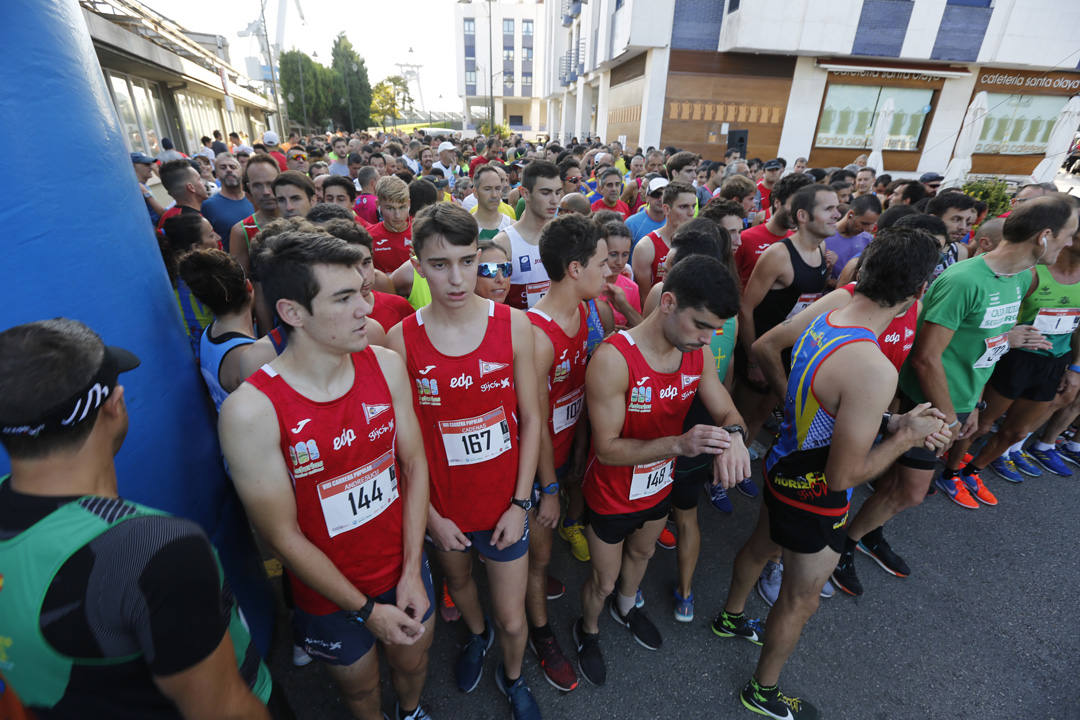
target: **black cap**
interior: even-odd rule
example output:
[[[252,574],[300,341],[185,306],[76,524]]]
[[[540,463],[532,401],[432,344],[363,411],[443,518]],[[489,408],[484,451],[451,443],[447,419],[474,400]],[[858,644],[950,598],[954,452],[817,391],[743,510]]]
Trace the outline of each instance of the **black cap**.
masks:
[[[920,176],[919,181],[920,183],[941,182],[945,177],[935,172],[927,172]]]
[[[781,169],[783,166],[778,159],[772,159],[767,161],[763,165],[763,169],[768,170]]]

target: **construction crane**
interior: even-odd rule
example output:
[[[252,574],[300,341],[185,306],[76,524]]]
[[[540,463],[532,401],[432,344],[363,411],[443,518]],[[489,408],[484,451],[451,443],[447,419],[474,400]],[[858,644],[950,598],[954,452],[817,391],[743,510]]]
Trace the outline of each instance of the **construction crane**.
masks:
[[[275,58],[280,56],[284,40],[285,24],[288,0],[279,0],[275,45],[270,45],[265,13],[267,0],[261,0],[259,17],[237,34],[241,37],[255,36],[260,39],[269,64],[274,97],[280,128],[283,132],[285,125],[282,116]],[[299,0],[294,0],[295,6],[302,24],[307,24]]]

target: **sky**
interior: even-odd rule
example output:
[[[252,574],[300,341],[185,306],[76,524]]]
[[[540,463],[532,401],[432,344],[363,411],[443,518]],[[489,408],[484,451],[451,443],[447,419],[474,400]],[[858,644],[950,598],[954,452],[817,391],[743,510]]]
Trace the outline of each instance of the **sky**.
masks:
[[[454,61],[454,38],[445,31],[453,26],[455,0],[285,0],[267,0],[266,19],[271,44],[276,43],[280,5],[286,8],[282,50],[300,49],[329,67],[334,37],[343,30],[357,52],[365,61],[371,86],[387,76],[400,73],[395,63],[420,64],[420,92],[411,87],[416,109],[442,111],[461,111],[461,102],[456,93],[456,65]],[[261,0],[140,0],[146,5],[191,31],[222,35],[228,40],[231,64],[242,71],[246,69],[245,58],[260,54],[255,38],[241,38],[237,34],[259,17]],[[297,11],[298,3],[305,17],[302,22]],[[419,102],[422,93],[424,108]]]

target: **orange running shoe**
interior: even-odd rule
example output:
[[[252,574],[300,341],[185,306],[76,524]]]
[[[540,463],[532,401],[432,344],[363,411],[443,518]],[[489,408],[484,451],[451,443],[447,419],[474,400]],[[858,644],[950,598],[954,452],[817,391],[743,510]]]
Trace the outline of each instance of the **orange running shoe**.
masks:
[[[978,501],[990,506],[996,506],[998,502],[996,498],[986,487],[978,474],[971,475],[961,475],[963,482],[970,494],[974,496]]]
[[[669,527],[665,526],[657,540],[657,543],[659,547],[670,550],[675,548],[677,540],[674,532]]]
[[[942,475],[937,478],[934,484],[951,500],[961,506],[970,509],[978,509],[979,505],[971,496],[965,484],[959,477],[947,478]]]
[[[460,612],[456,607],[448,591],[448,587],[445,579],[442,588],[442,597],[440,605],[440,615],[444,621],[448,623],[458,621],[461,616]]]

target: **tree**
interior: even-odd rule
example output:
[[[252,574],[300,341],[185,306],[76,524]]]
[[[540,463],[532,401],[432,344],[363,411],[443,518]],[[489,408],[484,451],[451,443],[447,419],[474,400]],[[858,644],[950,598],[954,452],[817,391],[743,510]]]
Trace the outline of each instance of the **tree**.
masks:
[[[386,78],[386,82],[390,85],[397,99],[397,105],[402,114],[406,115],[412,112],[413,108],[413,99],[410,93],[407,80],[402,75],[394,75]]]
[[[331,67],[337,76],[336,93],[332,116],[339,126],[347,127],[351,131],[371,125],[370,109],[372,102],[372,89],[369,82],[365,63],[342,32],[334,39]]]
[[[288,114],[291,119],[304,127],[321,124],[324,119],[322,115],[327,104],[326,88],[320,86],[318,79],[320,71],[326,72],[326,68],[319,65],[303,52],[293,50],[281,53],[279,57],[279,80],[283,97],[288,103]]]
[[[386,79],[376,84],[372,92],[370,111],[371,119],[385,129],[388,121],[392,121],[398,117],[399,108],[397,102],[397,95],[394,88]]]

